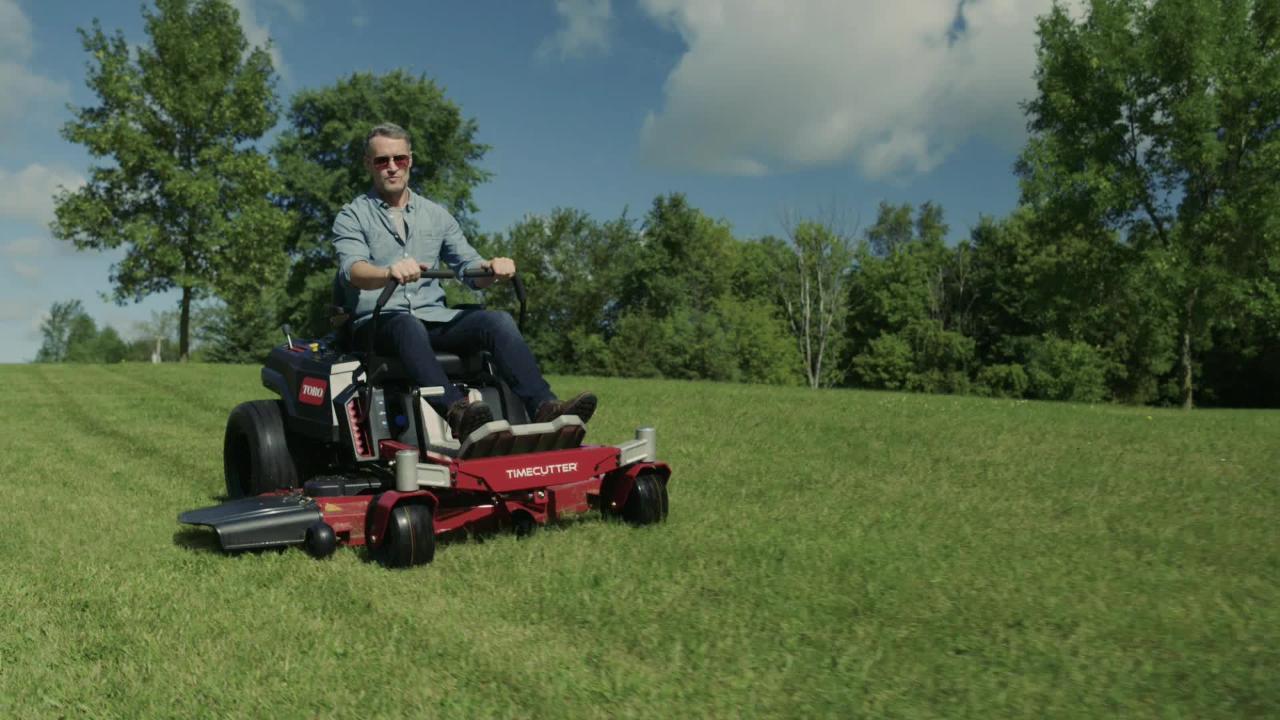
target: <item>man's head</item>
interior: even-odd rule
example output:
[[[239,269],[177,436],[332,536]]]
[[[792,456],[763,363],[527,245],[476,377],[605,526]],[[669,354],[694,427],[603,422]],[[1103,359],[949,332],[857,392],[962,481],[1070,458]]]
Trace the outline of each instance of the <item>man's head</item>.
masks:
[[[389,123],[383,123],[372,128],[366,138],[364,163],[371,176],[375,191],[387,201],[400,197],[406,188],[412,163],[411,143],[407,132],[399,126]]]

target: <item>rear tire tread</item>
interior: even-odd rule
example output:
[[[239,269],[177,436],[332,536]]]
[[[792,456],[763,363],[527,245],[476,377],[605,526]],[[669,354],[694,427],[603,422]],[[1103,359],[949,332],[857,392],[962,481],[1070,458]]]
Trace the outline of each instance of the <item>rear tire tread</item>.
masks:
[[[290,452],[279,400],[258,400],[240,404],[233,410],[228,419],[224,440],[224,478],[228,497],[235,498],[266,493],[280,489],[291,489],[299,486],[299,473],[293,457]]]

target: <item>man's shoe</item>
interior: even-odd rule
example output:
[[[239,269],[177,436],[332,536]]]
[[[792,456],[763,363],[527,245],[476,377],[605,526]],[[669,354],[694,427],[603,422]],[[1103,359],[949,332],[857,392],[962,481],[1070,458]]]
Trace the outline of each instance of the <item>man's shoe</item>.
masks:
[[[588,422],[596,410],[598,401],[596,396],[589,392],[584,392],[567,401],[552,400],[543,403],[538,407],[533,421],[538,423],[549,422],[563,415],[575,415],[584,423]]]
[[[449,407],[446,417],[449,426],[455,438],[460,441],[465,441],[476,429],[493,420],[493,415],[488,405],[482,401],[470,402],[466,400],[461,400],[454,403]]]

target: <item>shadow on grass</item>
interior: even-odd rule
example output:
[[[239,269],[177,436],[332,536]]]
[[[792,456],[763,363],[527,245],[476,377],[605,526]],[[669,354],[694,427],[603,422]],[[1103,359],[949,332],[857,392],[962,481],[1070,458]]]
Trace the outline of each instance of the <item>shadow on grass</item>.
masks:
[[[493,539],[504,537],[514,537],[522,541],[534,539],[541,533],[568,530],[575,526],[602,522],[601,518],[596,513],[582,513],[540,525],[535,523],[521,524],[503,524],[485,527],[460,529],[436,535],[437,550],[456,545],[481,544]],[[176,546],[192,552],[226,555],[255,555],[267,553],[281,553],[293,548],[306,553],[302,545],[225,551],[221,549],[215,530],[202,526],[189,526],[176,531],[171,538]],[[378,563],[367,546],[349,547],[363,563]],[[603,522],[609,523],[622,521],[607,517]]]
[[[246,555],[258,555],[272,553],[282,553],[294,546],[280,546],[264,548],[255,548],[225,551],[221,547],[217,539],[216,533],[212,529],[203,527],[190,527],[175,532],[173,536],[174,545],[193,552],[231,556]]]
[[[456,544],[465,544],[469,543],[482,544],[489,540],[504,537],[514,537],[519,540],[526,540],[548,531],[553,532],[570,529],[581,524],[594,524],[603,521],[598,513],[588,512],[568,515],[540,525],[530,517],[527,521],[505,521],[493,524],[460,529],[437,535],[436,542],[438,547]]]
[[[214,531],[210,528],[198,527],[186,527],[175,532],[173,536],[174,544],[190,551],[210,553],[221,553],[222,551]]]

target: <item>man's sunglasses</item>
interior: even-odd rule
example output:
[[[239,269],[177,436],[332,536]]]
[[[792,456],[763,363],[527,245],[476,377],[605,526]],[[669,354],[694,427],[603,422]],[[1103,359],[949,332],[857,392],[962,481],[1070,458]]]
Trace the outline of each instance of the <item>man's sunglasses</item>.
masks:
[[[403,170],[409,166],[410,162],[410,155],[404,154],[389,156],[384,155],[374,157],[372,161],[374,169],[381,170],[387,168],[393,161],[398,168]]]

